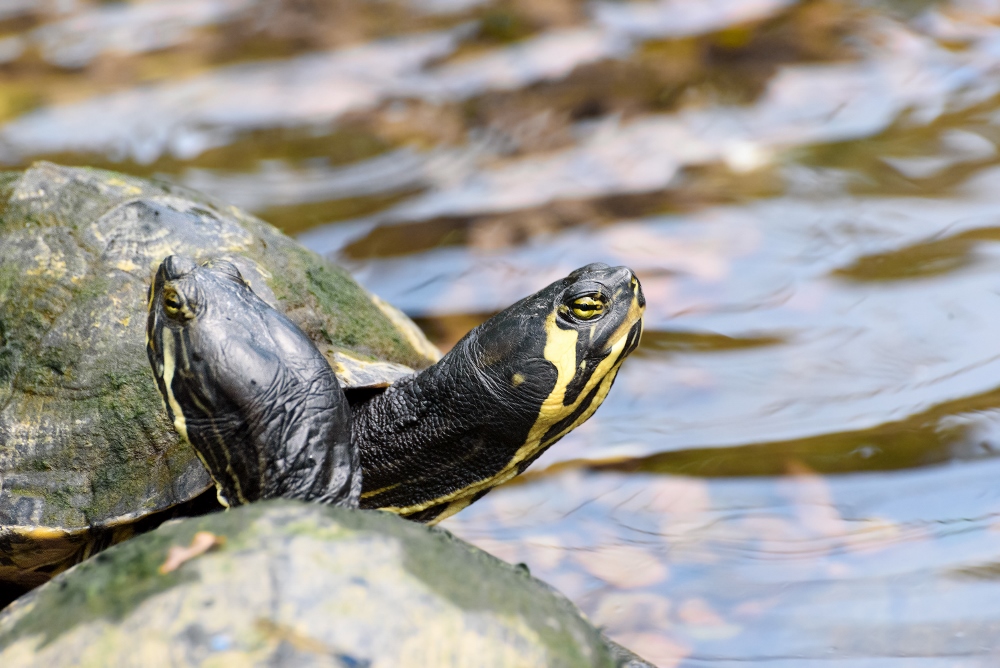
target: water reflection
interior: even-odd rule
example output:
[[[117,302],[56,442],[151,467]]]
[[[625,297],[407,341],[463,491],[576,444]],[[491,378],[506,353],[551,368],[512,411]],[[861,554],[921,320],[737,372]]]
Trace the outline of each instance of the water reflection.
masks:
[[[662,666],[734,665],[799,666],[830,665],[989,666],[998,659],[994,636],[1000,629],[996,562],[1000,544],[1000,492],[995,483],[1000,467],[997,460],[889,473],[821,476],[795,458],[787,458],[784,477],[709,479],[573,470],[496,490],[491,498],[448,521],[450,529],[511,561],[521,562],[579,602],[594,621]]]
[[[15,167],[43,157],[167,178],[253,210],[352,270],[367,287],[411,314],[444,347],[512,301],[592,260],[630,265],[641,277],[648,302],[645,340],[598,414],[539,460],[529,473],[446,523],[452,530],[557,585],[615,637],[666,666],[984,666],[996,664],[997,605],[1000,417],[1000,254],[1000,5],[990,0],[905,1],[663,0],[582,3],[569,0],[401,0],[331,3],[248,0],[0,3],[0,159]]]

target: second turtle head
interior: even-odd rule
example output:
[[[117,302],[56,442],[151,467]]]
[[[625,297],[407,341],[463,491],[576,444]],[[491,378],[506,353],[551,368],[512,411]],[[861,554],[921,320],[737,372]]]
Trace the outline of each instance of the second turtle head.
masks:
[[[157,384],[175,428],[194,447],[217,484],[220,501],[227,505],[280,496],[330,502],[355,501],[361,489],[357,452],[351,441],[349,408],[335,374],[312,342],[295,324],[256,295],[233,263],[219,259],[199,265],[189,257],[169,256],[159,267],[150,290],[146,348]]]

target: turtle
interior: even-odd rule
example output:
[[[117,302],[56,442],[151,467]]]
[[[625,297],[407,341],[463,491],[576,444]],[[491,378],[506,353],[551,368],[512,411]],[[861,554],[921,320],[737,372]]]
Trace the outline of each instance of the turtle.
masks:
[[[168,421],[145,351],[147,293],[155,269],[170,253],[186,253],[198,259],[228,257],[260,296],[282,310],[320,349],[346,387],[372,388],[434,363],[441,356],[406,316],[362,289],[342,268],[328,263],[270,225],[233,207],[180,187],[108,171],[38,162],[22,172],[0,172],[0,600],[41,583],[57,572],[112,543],[157,525],[169,516],[217,509],[210,477],[193,450]]]
[[[270,498],[285,498],[387,510],[417,521],[433,523],[450,516],[527,468],[540,454],[592,414],[606,397],[621,364],[639,343],[645,300],[637,278],[628,268],[596,263],[582,267],[499,313],[469,332],[436,364],[391,382],[385,389],[348,399],[322,353],[296,325],[257,295],[234,263],[213,259],[200,264],[188,257],[173,255],[162,261],[150,289],[146,348],[164,403],[177,431],[195,448],[216,484],[219,500],[225,507]]]
[[[623,358],[638,345],[645,302],[639,283],[630,270],[592,264],[521,301],[474,330],[443,358],[404,314],[364,290],[345,272],[252,215],[180,186],[89,168],[70,168],[39,161],[23,172],[0,175],[0,583],[28,590],[92,554],[170,519],[275,496],[384,509],[421,522],[438,522],[520,472],[553,443],[592,414],[608,392]],[[313,412],[325,416],[302,429],[267,431],[249,403],[240,404],[238,426],[223,427],[222,414],[251,395],[252,368],[238,365],[227,378],[211,336],[202,336],[203,348],[186,346],[192,332],[207,332],[196,305],[255,304],[212,330],[232,343],[266,321],[267,347],[286,342],[314,368],[315,404],[298,404],[281,394],[264,409],[299,416]],[[250,434],[252,442],[240,451],[227,439]],[[293,459],[268,459],[286,447],[298,448]],[[280,475],[260,486],[255,480],[264,468]],[[218,383],[232,383],[228,399]],[[287,357],[277,366],[288,375]]]
[[[525,567],[508,564],[440,530],[429,529],[388,514],[317,503],[272,499],[232,508],[229,512],[170,521],[153,531],[113,547],[31,592],[0,613],[0,665],[35,666],[74,665],[228,665],[327,666],[343,668],[516,666],[546,668],[653,668],[650,664],[605,638],[570,601],[530,574]]]

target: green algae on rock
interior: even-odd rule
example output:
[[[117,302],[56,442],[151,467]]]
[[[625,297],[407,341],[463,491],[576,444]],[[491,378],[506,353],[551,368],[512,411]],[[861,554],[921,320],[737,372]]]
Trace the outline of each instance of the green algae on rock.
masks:
[[[568,600],[525,572],[457,539],[442,530],[424,527],[385,513],[285,501],[268,501],[235,508],[223,513],[169,522],[156,530],[106,550],[23,597],[0,615],[0,665],[272,665],[435,667],[515,666],[557,668],[644,666],[635,656],[611,647]],[[196,533],[206,531],[218,536],[222,545],[163,575],[159,570],[171,547],[188,545]]]

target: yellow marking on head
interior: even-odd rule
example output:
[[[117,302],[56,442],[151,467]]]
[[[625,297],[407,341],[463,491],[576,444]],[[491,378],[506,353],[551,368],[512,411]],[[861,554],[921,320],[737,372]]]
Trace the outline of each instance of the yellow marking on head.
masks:
[[[174,417],[174,427],[184,440],[190,443],[188,436],[186,423],[183,412],[172,391],[172,381],[176,368],[176,361],[173,335],[164,327],[161,331],[161,345],[163,361],[163,379],[167,402]]]
[[[511,380],[513,387],[517,387],[522,384],[525,380],[524,376],[520,373],[516,373],[512,376]]]
[[[598,364],[584,388],[579,393],[576,400],[568,406],[564,405],[566,389],[575,376],[575,368],[567,366],[568,355],[563,354],[563,366],[549,356],[552,337],[551,330],[545,350],[545,356],[557,366],[559,373],[555,387],[543,403],[535,424],[532,428],[525,443],[518,451],[509,466],[520,462],[544,448],[589,418],[604,400],[622,361],[621,356],[627,341],[627,335],[634,323],[629,317],[618,329],[611,340],[614,341],[606,357]],[[569,426],[542,443],[542,439],[552,426],[571,414],[577,409],[591,391],[600,386],[593,400],[585,411]],[[571,353],[575,362],[575,344]],[[580,360],[581,369],[585,364],[585,360]],[[553,321],[552,328],[558,329]]]
[[[645,307],[639,305],[638,300],[638,285],[636,282],[633,291],[633,295],[628,312],[616,330],[608,338],[609,341],[615,342],[613,346],[620,342],[623,343],[632,327],[638,322],[642,322],[644,314]]]
[[[525,443],[503,469],[493,476],[476,482],[443,496],[416,505],[404,507],[385,507],[380,509],[405,515],[409,515],[448,501],[465,504],[452,510],[451,507],[428,523],[433,525],[471,503],[471,498],[479,491],[504,483],[517,475],[517,465],[542,447],[541,438],[551,426],[574,410],[600,376],[603,364],[598,367],[587,386],[571,406],[563,406],[566,388],[575,375],[577,366],[576,356],[578,333],[576,329],[562,329],[556,323],[556,313],[551,313],[546,320],[546,343],[543,354],[546,359],[554,364],[557,370],[557,379],[554,389],[543,402],[537,419],[531,430]]]
[[[605,363],[612,359],[618,362],[610,364],[603,376],[599,376],[599,387],[589,407],[569,425],[559,433],[550,438],[549,443],[542,443],[540,447],[545,447],[589,419],[606,398],[623,360],[619,358],[627,340],[627,336],[623,336],[613,347],[610,355],[599,366],[595,376],[600,372]],[[595,383],[591,382],[581,394],[581,398],[575,405],[579,403],[583,396],[593,390]],[[529,438],[528,444],[532,443]]]
[[[149,294],[147,306],[147,312],[151,312],[153,307],[154,295],[154,289],[151,283],[149,290]],[[146,329],[145,339],[147,348],[150,347],[151,342],[150,339],[150,334],[148,325]],[[162,375],[162,368],[160,371],[160,375]]]
[[[242,492],[241,486],[232,466],[232,461],[229,448],[216,427],[214,422],[212,422],[212,431],[217,443],[224,454],[226,459],[226,470],[229,475],[235,488],[237,500],[244,504],[249,502]],[[196,394],[192,393],[190,397],[200,411],[207,416],[213,414],[209,409],[200,402]],[[217,488],[217,496],[221,502],[225,507],[229,507],[228,503],[223,501],[221,494],[221,488]],[[182,350],[182,359],[188,360],[187,350]],[[184,341],[182,337],[180,345],[184,346]],[[265,470],[261,467],[261,471]],[[210,468],[209,472],[211,476]]]
[[[411,515],[431,507],[450,501],[448,507],[428,524],[433,525],[460,511],[471,503],[474,495],[483,490],[503,484],[516,476],[521,462],[532,457],[587,420],[605,400],[624,358],[622,354],[628,341],[628,334],[637,322],[641,322],[644,310],[638,303],[637,290],[633,290],[633,298],[627,315],[609,339],[612,343],[605,358],[597,365],[588,381],[570,405],[564,405],[566,390],[576,374],[578,332],[573,329],[561,329],[556,322],[556,312],[545,318],[546,341],[543,356],[557,368],[557,379],[553,390],[545,400],[524,444],[519,448],[512,459],[497,474],[440,497],[422,503],[404,507],[382,507],[381,510],[404,515]],[[596,387],[595,395],[588,407],[570,425],[543,441],[551,427],[572,414]],[[585,367],[585,360],[579,360],[580,365]]]
[[[173,393],[172,386],[172,381],[176,368],[176,352],[174,346],[174,339],[169,330],[164,327],[161,331],[161,337],[163,364],[163,378],[166,395],[166,400],[174,417],[174,428],[187,443],[191,444],[184,415],[179,403]],[[218,500],[224,506],[228,508],[230,503],[222,496],[222,486],[212,473],[211,468],[200,451],[192,443],[192,448],[206,470],[212,478],[216,486]],[[233,475],[233,480],[236,485],[238,498],[245,502],[239,489],[238,481]],[[232,474],[231,463],[226,468]],[[226,454],[228,461],[228,451],[224,450]]]

